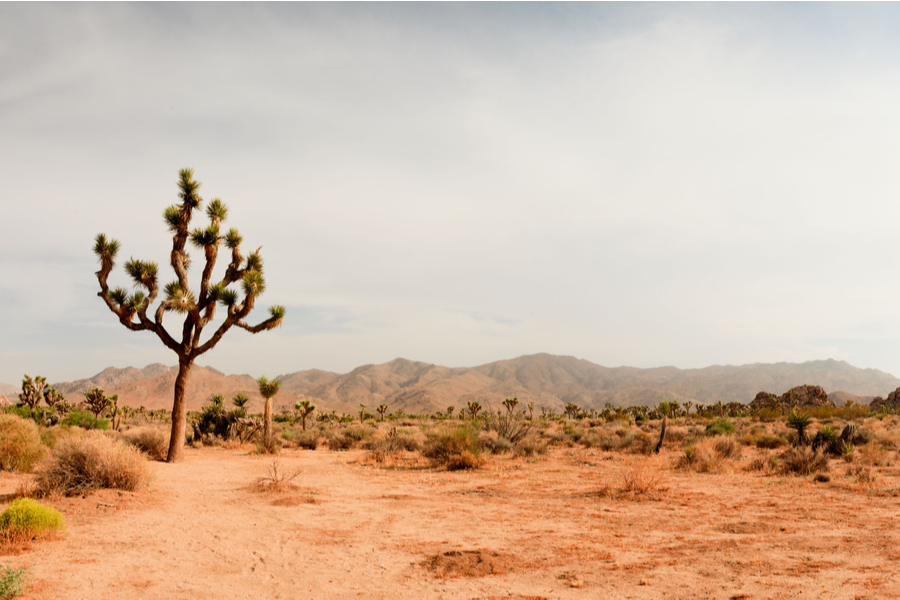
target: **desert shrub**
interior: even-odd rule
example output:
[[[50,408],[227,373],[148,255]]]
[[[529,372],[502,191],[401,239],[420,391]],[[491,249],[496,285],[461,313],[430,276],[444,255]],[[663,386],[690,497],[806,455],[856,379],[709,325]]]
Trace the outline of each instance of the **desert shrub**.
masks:
[[[874,482],[875,478],[872,474],[870,468],[860,465],[849,466],[846,472],[847,477],[852,477],[856,478],[857,482],[861,484],[870,484]]]
[[[8,414],[0,414],[0,470],[15,471],[30,471],[35,464],[44,456],[45,449],[42,443],[38,426],[32,421]]]
[[[400,434],[394,426],[386,435],[380,436],[372,436],[363,442],[363,448],[367,449],[377,462],[384,462],[387,457],[395,454],[401,451],[414,451],[419,449],[419,443],[413,436],[401,433]]]
[[[469,425],[456,427],[442,428],[428,433],[423,455],[427,458],[436,466],[445,466],[448,470],[469,469],[479,466],[480,462],[481,447],[477,432]]]
[[[735,431],[734,425],[727,419],[719,419],[710,423],[706,427],[705,432],[705,436],[732,435]]]
[[[290,430],[285,430],[281,432],[281,438],[287,441],[291,441],[295,440],[296,436],[296,433]]]
[[[61,425],[68,426],[76,426],[85,429],[93,429],[106,430],[110,427],[107,420],[98,418],[89,412],[81,410],[75,410],[66,415],[60,422]]]
[[[623,442],[622,447],[626,447],[625,442],[631,437],[631,441],[627,446],[630,452],[637,454],[650,455],[655,448],[656,442],[651,436],[646,433],[642,432],[632,438],[630,433]]]
[[[778,436],[763,435],[755,439],[755,444],[757,448],[766,449],[775,449],[786,445],[789,443],[785,438]]]
[[[859,455],[862,462],[865,465],[878,467],[891,465],[892,461],[887,450],[880,444],[875,441],[872,441],[860,447]]]
[[[717,455],[724,460],[729,460],[739,458],[741,454],[741,450],[740,446],[733,437],[726,437],[717,441],[714,448]]]
[[[345,435],[342,433],[333,433],[326,437],[326,443],[331,451],[340,451],[347,450],[353,447],[357,440],[350,436]]]
[[[263,492],[280,493],[292,491],[299,487],[293,481],[302,474],[300,470],[296,470],[292,472],[287,471],[276,458],[269,466],[266,475],[258,479],[253,487],[257,491]]]
[[[282,442],[280,438],[273,435],[266,438],[265,436],[261,436],[256,440],[254,442],[255,449],[257,454],[266,454],[273,455],[278,454],[282,446]],[[212,439],[216,440],[219,438],[214,438]]]
[[[27,584],[27,569],[24,567],[14,568],[11,566],[0,566],[0,598],[14,598],[24,593],[26,582]]]
[[[315,450],[318,444],[319,434],[317,431],[305,431],[297,434],[294,439],[294,442],[299,448],[311,450]]]
[[[364,427],[349,427],[343,431],[343,436],[351,440],[355,443],[361,441],[370,435],[372,431],[370,428]]]
[[[47,533],[65,528],[65,521],[58,511],[50,507],[45,506],[30,498],[19,498],[11,503],[7,509],[0,516],[0,531],[22,534],[32,538],[47,534]]]
[[[504,437],[499,435],[494,431],[483,431],[479,433],[479,443],[482,449],[492,454],[503,454],[511,451],[514,446],[512,442]]]
[[[810,475],[819,472],[824,472],[828,470],[828,461],[827,456],[823,453],[806,446],[798,446],[789,449],[780,455],[778,462],[778,469],[781,474]]]
[[[681,427],[679,428],[671,427],[667,429],[666,438],[666,442],[675,444],[680,443],[685,441],[689,435],[689,432],[687,428]]]
[[[675,461],[676,468],[694,471],[700,473],[713,473],[718,472],[722,464],[723,459],[716,451],[716,444],[711,440],[707,439],[700,442],[687,445],[684,449],[684,454]]]
[[[146,427],[144,428],[138,428],[125,432],[123,436],[126,442],[141,451],[147,454],[152,458],[158,460],[165,460],[168,452],[169,436],[162,431],[155,428]]]
[[[759,455],[750,462],[747,468],[748,471],[753,471],[772,472],[777,469],[778,463],[777,457],[772,455]]]
[[[534,457],[537,455],[546,455],[548,451],[547,444],[534,437],[527,437],[516,444],[515,450],[516,454],[527,458]]]
[[[89,434],[81,436],[71,436],[60,439],[51,453],[49,459],[36,471],[35,490],[38,495],[62,494],[70,496],[102,488],[120,489],[132,491],[146,484],[148,477],[147,463],[141,452],[134,448],[100,434]]]
[[[58,437],[57,429],[53,427],[45,427],[41,426],[39,429],[39,433],[41,441],[44,446],[48,448],[52,448],[55,444]]]

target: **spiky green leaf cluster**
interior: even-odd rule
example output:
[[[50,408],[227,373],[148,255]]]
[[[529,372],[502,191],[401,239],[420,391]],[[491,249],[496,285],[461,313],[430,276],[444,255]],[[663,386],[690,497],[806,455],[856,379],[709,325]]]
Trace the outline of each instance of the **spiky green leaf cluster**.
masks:
[[[182,313],[187,313],[194,307],[195,303],[194,297],[191,291],[183,289],[178,281],[173,281],[166,285],[164,291],[166,298],[167,309]]]
[[[156,284],[158,273],[158,264],[154,262],[137,260],[131,259],[125,263],[125,269],[128,274],[134,281],[136,286],[144,286],[149,288],[151,284]]]
[[[262,376],[257,381],[260,393],[264,398],[269,399],[275,396],[279,391],[281,382],[278,380],[269,380],[266,376]]]
[[[257,251],[246,257],[245,271],[250,272],[257,272],[261,273],[263,269],[263,260]]]
[[[128,292],[124,289],[120,287],[117,287],[108,291],[107,296],[111,301],[120,306],[122,306],[127,301],[128,297]]]
[[[218,224],[225,221],[227,218],[228,210],[226,206],[219,198],[216,198],[211,201],[206,210],[207,215],[213,223]]]
[[[209,246],[218,245],[220,240],[218,226],[214,224],[205,229],[199,228],[194,229],[191,233],[191,241],[194,246],[201,249]]]
[[[237,304],[238,300],[238,293],[231,289],[224,289],[219,295],[218,300],[221,304],[227,307],[231,307]]]
[[[95,237],[95,244],[93,250],[96,255],[102,260],[107,256],[110,260],[114,259],[120,248],[120,244],[117,240],[110,238],[108,239],[102,232]]]
[[[228,248],[232,250],[240,246],[243,240],[239,232],[236,228],[230,228],[225,237],[225,243]]]
[[[182,219],[182,210],[176,205],[171,205],[164,210],[164,219],[170,231],[174,233],[179,229]]]
[[[242,280],[243,290],[246,297],[256,297],[262,294],[265,289],[265,282],[262,274],[257,271],[247,271]]]
[[[201,184],[193,178],[194,173],[192,169],[187,168],[179,170],[179,180],[178,184],[179,190],[179,197],[183,200],[184,204],[192,209],[198,208],[202,202],[202,198],[199,196],[198,191]]]
[[[269,307],[269,312],[272,317],[278,319],[283,319],[285,312],[285,307],[281,305],[273,305]]]

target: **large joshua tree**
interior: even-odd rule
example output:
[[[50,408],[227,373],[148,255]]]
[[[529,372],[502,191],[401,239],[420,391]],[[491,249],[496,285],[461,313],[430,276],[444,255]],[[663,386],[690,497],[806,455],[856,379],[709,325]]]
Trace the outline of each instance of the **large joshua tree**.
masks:
[[[101,288],[99,295],[124,326],[133,331],[151,331],[178,356],[179,371],[175,382],[171,433],[167,462],[182,460],[186,426],[185,392],[194,361],[213,348],[232,327],[237,326],[254,334],[281,325],[285,311],[283,306],[274,305],[269,308],[270,317],[257,325],[250,325],[244,320],[251,312],[257,299],[264,292],[263,262],[258,249],[245,257],[240,250],[242,239],[237,229],[231,228],[223,235],[220,229],[229,211],[220,199],[210,201],[205,211],[209,219],[209,226],[189,229],[194,212],[200,209],[203,201],[198,192],[200,185],[194,178],[193,169],[181,169],[178,182],[180,203],[164,209],[164,219],[173,235],[170,262],[177,278],[162,289],[164,297],[150,319],[147,311],[159,294],[158,263],[131,259],[125,263],[125,270],[134,282],[135,291],[130,294],[122,287],[109,288],[107,281],[120,247],[119,242],[102,234],[96,235],[94,250],[102,267],[96,274]],[[188,241],[205,254],[205,261],[197,295],[189,288],[188,278],[191,257],[185,249]],[[231,251],[231,259],[221,280],[214,282],[212,276],[221,243]],[[163,318],[168,311],[184,316],[180,335],[171,335],[163,325]],[[214,319],[218,303],[227,309],[226,316],[207,340],[201,343],[201,333]],[[231,284],[239,284],[244,296],[230,288]]]

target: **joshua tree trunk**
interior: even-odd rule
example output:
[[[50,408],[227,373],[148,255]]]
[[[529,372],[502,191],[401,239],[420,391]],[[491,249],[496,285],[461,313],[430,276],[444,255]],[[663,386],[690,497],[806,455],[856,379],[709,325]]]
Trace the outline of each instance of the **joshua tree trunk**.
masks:
[[[265,444],[267,448],[272,448],[272,398],[266,398],[264,410],[264,434]]]
[[[183,448],[186,432],[186,404],[185,395],[188,382],[193,363],[191,359],[181,359],[179,363],[179,371],[175,381],[174,394],[174,400],[172,412],[172,424],[169,447],[167,457],[167,462],[177,462],[183,459]]]

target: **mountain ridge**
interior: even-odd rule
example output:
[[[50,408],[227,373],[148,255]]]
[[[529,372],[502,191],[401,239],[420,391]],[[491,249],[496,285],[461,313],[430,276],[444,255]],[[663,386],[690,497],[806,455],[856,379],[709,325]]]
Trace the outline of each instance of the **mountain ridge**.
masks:
[[[759,390],[779,395],[800,384],[822,385],[839,404],[848,399],[865,403],[875,396],[885,396],[900,385],[900,379],[876,369],[860,369],[844,361],[831,359],[798,363],[756,363],[745,365],[715,365],[694,369],[682,369],[672,366],[648,368],[603,366],[575,357],[541,353],[496,361],[473,367],[450,367],[400,358],[381,364],[365,364],[343,374],[313,369],[279,375],[281,390],[274,400],[277,408],[288,406],[305,397],[313,400],[321,410],[355,413],[361,403],[372,409],[384,402],[391,411],[401,410],[412,413],[432,412],[477,401],[484,406],[497,406],[505,397],[517,397],[523,405],[529,403],[559,410],[569,401],[586,408],[601,408],[607,403],[623,405],[656,404],[663,400],[691,401],[695,403],[750,402]],[[121,404],[151,408],[171,408],[176,368],[156,363],[140,369],[110,367],[91,377],[52,385],[72,400],[96,386],[119,395]],[[212,393],[223,393],[229,399],[242,390],[251,397],[250,410],[260,410],[263,402],[253,377],[246,374],[227,375],[211,367],[195,366],[187,385],[187,402],[190,410],[198,410]],[[5,393],[0,385],[0,393],[14,400],[17,388]]]

